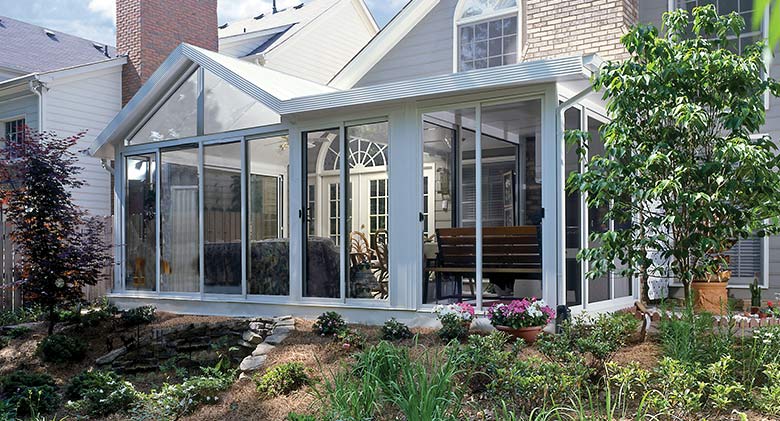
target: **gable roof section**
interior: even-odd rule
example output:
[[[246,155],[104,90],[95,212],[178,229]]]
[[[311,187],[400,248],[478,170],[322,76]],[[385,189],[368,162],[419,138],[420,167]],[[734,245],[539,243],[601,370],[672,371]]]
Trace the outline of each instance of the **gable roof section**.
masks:
[[[85,39],[6,17],[0,15],[0,68],[7,68],[24,74],[29,73],[44,72],[112,59],[116,56],[115,48],[107,46]]]
[[[430,13],[441,0],[410,0],[403,9],[345,66],[331,81],[328,85],[340,89],[350,89],[364,76],[418,24]]]
[[[269,12],[252,18],[226,24],[219,29],[219,35],[220,43],[226,44],[255,36],[258,32],[270,35],[258,37],[259,45],[252,51],[246,57],[271,51],[278,47],[294,36],[312,22],[338,4],[343,1],[352,1],[358,4],[374,31],[380,31],[373,17],[370,13],[363,0],[314,0],[307,3],[281,10],[274,14]]]
[[[90,148],[90,154],[95,155],[108,156],[114,154],[111,150],[113,142],[125,138],[148,113],[150,109],[168,93],[173,85],[193,66],[199,66],[221,78],[277,113],[281,114],[282,102],[292,98],[334,92],[334,89],[268,69],[242,60],[230,57],[187,44],[180,44],[161,65],[128,103],[98,136]]]

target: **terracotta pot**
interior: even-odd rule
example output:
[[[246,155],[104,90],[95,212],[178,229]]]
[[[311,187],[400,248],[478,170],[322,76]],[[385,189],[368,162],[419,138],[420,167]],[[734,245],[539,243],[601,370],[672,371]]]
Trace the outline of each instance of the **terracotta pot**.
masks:
[[[724,314],[728,309],[728,299],[727,288],[728,282],[691,282],[695,310],[704,311],[714,314]]]
[[[759,314],[760,310],[760,307],[751,307],[750,310],[750,314],[754,315]]]
[[[531,344],[535,343],[544,326],[539,326],[522,328],[516,329],[505,326],[500,326],[494,326],[498,330],[504,332],[516,338],[522,338],[527,344]]]

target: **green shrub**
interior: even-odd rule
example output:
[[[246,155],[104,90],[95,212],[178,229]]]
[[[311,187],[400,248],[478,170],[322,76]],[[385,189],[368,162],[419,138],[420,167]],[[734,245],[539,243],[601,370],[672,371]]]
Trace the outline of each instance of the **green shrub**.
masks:
[[[155,316],[156,310],[154,306],[141,306],[128,310],[122,311],[120,321],[126,327],[134,327],[151,323],[155,320],[156,314]]]
[[[5,336],[0,336],[0,349],[4,348],[10,344],[10,338],[9,338]]]
[[[342,344],[342,348],[346,351],[350,352],[362,350],[365,346],[367,340],[365,335],[359,331],[352,329],[346,329],[337,334],[338,339]]]
[[[719,346],[714,330],[715,325],[713,316],[708,313],[696,313],[690,305],[684,308],[679,317],[674,314],[665,314],[659,325],[659,339],[664,356],[687,363],[694,363],[709,364],[719,358],[723,349],[717,350]]]
[[[12,407],[16,409],[18,415],[27,415],[33,413],[48,413],[54,411],[58,407],[60,400],[54,380],[50,375],[43,373],[37,373],[18,370],[0,379],[0,385],[3,395],[9,402]]]
[[[392,318],[383,324],[382,331],[382,339],[390,341],[394,341],[406,339],[411,338],[412,334],[408,327],[403,323],[398,321],[394,318]]]
[[[448,314],[439,316],[439,320],[442,325],[437,334],[445,341],[449,341],[466,338],[469,332],[469,326],[471,322],[466,322],[461,318],[454,314]]]
[[[534,408],[543,408],[566,402],[573,397],[576,392],[588,388],[586,382],[588,373],[587,368],[578,365],[564,366],[553,362],[545,361],[539,358],[532,357],[527,359],[518,359],[508,367],[498,369],[494,378],[487,388],[491,394],[512,403],[512,405],[521,409],[526,413]]]
[[[747,338],[743,337],[741,347],[735,348],[734,352],[736,360],[741,363],[741,368],[742,382],[752,389],[754,385],[764,383],[767,379],[764,371],[765,367],[771,364],[780,364],[780,326],[771,326],[754,329],[751,336]]]
[[[522,342],[518,341],[512,347],[508,347],[509,338],[504,332],[494,331],[487,336],[477,335],[470,335],[466,344],[462,346],[452,346],[448,348],[449,359],[457,361],[463,369],[469,385],[473,392],[480,392],[485,391],[487,387],[496,377],[498,371],[511,365],[518,357]]]
[[[701,410],[707,383],[700,380],[704,374],[698,363],[688,363],[675,360],[665,356],[653,371],[653,389],[647,396],[647,401],[650,408],[657,411],[659,415],[673,419],[685,419],[690,415]]]
[[[620,348],[624,347],[637,329],[638,322],[633,315],[625,313],[617,313],[611,314],[603,313],[595,316],[581,315],[573,320],[562,324],[560,333],[556,335],[542,334],[539,339],[537,346],[540,352],[552,361],[568,366],[573,365],[587,367],[591,374],[592,380],[597,381],[603,373],[606,365]]]
[[[309,383],[310,379],[306,372],[305,366],[299,362],[291,362],[278,365],[268,370],[261,376],[256,379],[257,391],[262,395],[266,397],[273,397],[281,395],[286,395],[300,388]]]
[[[7,331],[5,335],[6,336],[10,338],[16,339],[21,338],[25,336],[31,332],[31,328],[24,326],[17,326]]]
[[[112,371],[84,371],[73,378],[66,388],[65,397],[70,400],[68,408],[82,414],[90,416],[103,416],[128,409],[139,399],[140,395],[131,383],[124,381]]]
[[[56,363],[73,362],[82,360],[86,353],[86,345],[81,341],[75,338],[65,335],[59,334],[55,334],[45,337],[38,345],[37,352],[43,361]]]
[[[43,309],[38,305],[29,305],[31,306],[26,306],[12,310],[0,311],[0,326],[7,326],[40,321],[43,319]]]
[[[771,415],[780,416],[780,364],[776,363],[771,363],[766,366],[764,370],[764,374],[767,378],[767,382],[763,387],[759,388],[759,395],[756,401],[756,407],[767,414]]]
[[[313,329],[322,336],[336,335],[345,329],[347,325],[340,314],[332,311],[326,312],[319,316],[313,325]]]

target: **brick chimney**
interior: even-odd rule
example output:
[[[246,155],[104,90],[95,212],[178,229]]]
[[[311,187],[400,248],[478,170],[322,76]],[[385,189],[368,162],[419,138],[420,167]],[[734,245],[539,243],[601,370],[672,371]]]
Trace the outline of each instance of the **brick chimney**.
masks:
[[[128,64],[123,68],[122,83],[122,100],[124,106],[172,51],[181,43],[187,43],[214,51],[218,50],[217,0],[116,0],[117,32],[117,48],[119,53],[128,55]]]

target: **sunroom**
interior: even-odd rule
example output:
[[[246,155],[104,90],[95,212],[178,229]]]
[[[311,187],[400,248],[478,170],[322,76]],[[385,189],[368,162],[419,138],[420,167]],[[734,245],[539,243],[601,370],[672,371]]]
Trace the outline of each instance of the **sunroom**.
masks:
[[[576,261],[577,250],[587,244],[589,233],[609,227],[602,209],[588,209],[583,196],[564,192],[565,178],[586,166],[563,141],[563,129],[581,128],[593,134],[587,149],[593,155],[604,149],[597,130],[607,120],[600,97],[590,91],[588,80],[600,63],[595,56],[550,59],[338,91],[184,44],[175,51],[93,144],[92,154],[115,161],[116,267],[112,299],[122,305],[149,303],[171,311],[208,314],[313,316],[335,307],[349,319],[379,323],[392,316],[409,320],[429,312],[434,304],[467,300],[481,310],[494,303],[524,297],[537,297],[578,310],[608,310],[630,306],[638,290],[636,281],[615,276],[586,280],[587,262]]]

